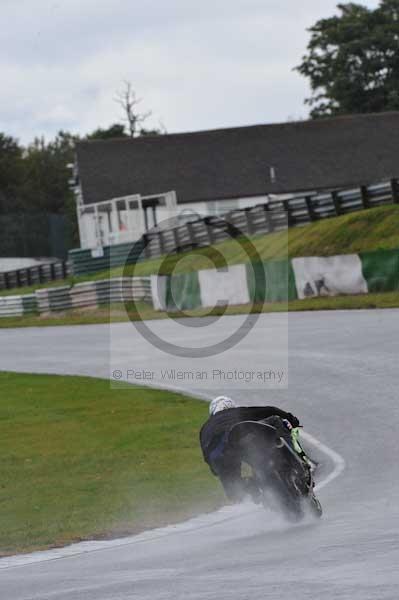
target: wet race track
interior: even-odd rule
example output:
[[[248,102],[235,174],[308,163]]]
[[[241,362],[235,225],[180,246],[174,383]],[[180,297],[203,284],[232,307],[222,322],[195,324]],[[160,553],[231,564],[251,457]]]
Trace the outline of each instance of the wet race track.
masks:
[[[244,404],[275,404],[297,413],[311,437],[306,440],[311,453],[321,461],[318,493],[326,513],[321,520],[289,525],[277,516],[249,504],[226,508],[212,515],[203,516],[184,524],[120,540],[80,544],[63,550],[0,560],[0,597],[5,600],[83,600],[238,599],[322,598],[327,599],[374,600],[397,599],[399,579],[399,406],[398,395],[399,310],[374,311],[294,313],[289,316],[289,385],[287,389],[267,390],[234,390],[234,398]],[[108,325],[56,328],[0,330],[0,362],[2,370],[110,376],[110,343]],[[250,365],[260,365],[259,351],[264,341],[265,329],[278,325],[280,315],[260,315],[250,340],[232,349]],[[120,350],[113,350],[112,366],[128,367],[127,324],[113,324],[112,337]],[[137,332],[135,342],[138,364],[145,366],[153,359],[151,347]],[[178,324],[159,320],[152,327],[172,340],[180,335]],[[159,351],[157,360],[166,368],[176,363],[175,358]],[[206,328],[191,328],[191,338],[198,341],[207,335]],[[217,326],[229,330],[237,317],[222,317]],[[209,388],[201,392],[208,397],[222,390]],[[181,387],[193,392],[192,385],[182,382]]]

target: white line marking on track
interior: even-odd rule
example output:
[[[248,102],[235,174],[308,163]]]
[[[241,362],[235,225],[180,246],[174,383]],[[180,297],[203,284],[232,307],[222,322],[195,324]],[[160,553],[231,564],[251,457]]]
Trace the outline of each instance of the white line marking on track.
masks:
[[[344,458],[336,452],[315,438],[307,432],[301,432],[301,437],[307,441],[307,442],[316,447],[322,452],[331,458],[335,465],[333,471],[324,479],[318,483],[315,487],[315,491],[318,491],[323,488],[336,478],[342,473],[346,466]]]

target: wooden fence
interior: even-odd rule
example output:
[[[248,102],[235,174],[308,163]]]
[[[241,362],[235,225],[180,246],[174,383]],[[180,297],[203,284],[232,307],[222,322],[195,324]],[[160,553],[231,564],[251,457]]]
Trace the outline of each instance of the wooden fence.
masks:
[[[273,200],[266,204],[260,204],[253,207],[231,211],[222,217],[206,217],[193,221],[172,229],[154,231],[144,235],[145,254],[147,258],[203,247],[233,237],[278,231],[290,227],[303,225],[319,220],[366,209],[399,202],[399,179],[393,179],[388,182],[344,190],[336,190],[310,195],[297,196],[284,200]]]
[[[0,272],[0,289],[9,289],[45,283],[52,281],[65,279],[70,273],[70,268],[67,261],[60,261],[4,272]]]

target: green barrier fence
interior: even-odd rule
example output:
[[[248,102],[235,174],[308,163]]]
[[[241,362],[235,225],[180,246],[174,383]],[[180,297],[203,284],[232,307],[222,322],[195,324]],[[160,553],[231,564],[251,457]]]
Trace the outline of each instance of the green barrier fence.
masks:
[[[371,252],[365,252],[359,254],[362,264],[362,269],[363,275],[367,283],[369,293],[376,292],[392,291],[399,290],[399,249],[382,250]]]
[[[294,274],[290,259],[281,259],[262,262],[259,261],[246,264],[248,290],[251,301],[255,303],[272,302],[281,302],[293,300],[297,298]]]
[[[69,251],[69,259],[72,263],[74,275],[80,275],[91,274],[127,264],[133,264],[144,259],[144,255],[143,251],[144,245],[142,241],[132,243],[132,242],[103,247],[103,256],[99,257],[93,257],[91,249],[77,249]]]
[[[192,272],[188,273],[171,276],[167,276],[165,294],[165,304],[168,310],[191,310],[201,306],[200,286],[198,276],[198,272]]]

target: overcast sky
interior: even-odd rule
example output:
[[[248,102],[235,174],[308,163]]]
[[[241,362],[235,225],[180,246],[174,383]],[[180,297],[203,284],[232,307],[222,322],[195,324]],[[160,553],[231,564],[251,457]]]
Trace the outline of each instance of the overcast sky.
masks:
[[[0,50],[1,80],[0,107],[0,130],[17,137],[25,143],[40,135],[51,137],[60,129],[83,134],[121,119],[121,110],[113,99],[125,80],[130,80],[142,100],[141,109],[154,111],[146,126],[158,126],[161,121],[169,132],[273,122],[304,117],[309,113],[302,100],[310,94],[306,80],[292,70],[304,54],[309,36],[307,30],[318,18],[331,16],[335,11],[336,1],[327,0],[19,0],[1,0]],[[368,7],[377,7],[378,0],[362,0]]]

